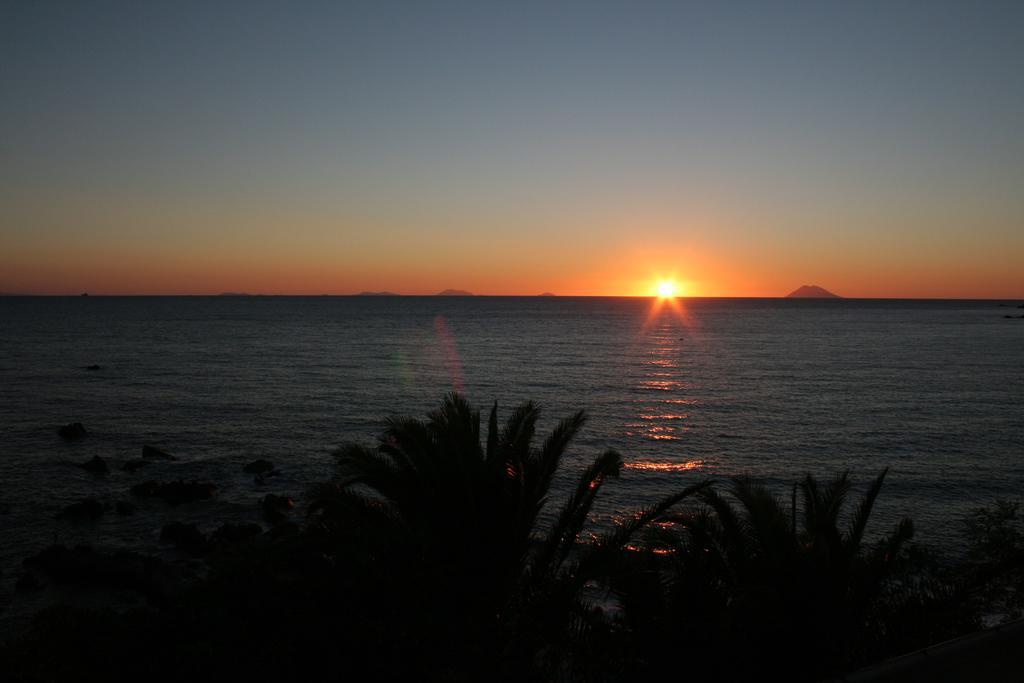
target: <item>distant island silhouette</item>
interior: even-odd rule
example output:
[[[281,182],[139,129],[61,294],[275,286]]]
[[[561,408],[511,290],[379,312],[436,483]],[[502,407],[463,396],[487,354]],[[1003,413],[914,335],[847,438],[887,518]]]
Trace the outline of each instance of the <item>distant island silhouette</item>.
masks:
[[[557,296],[557,295],[551,292],[544,292],[536,296],[545,297],[553,297]]]
[[[445,289],[437,294],[436,296],[475,296],[470,292],[465,290],[453,289]]]
[[[393,292],[387,291],[362,291],[355,295],[358,296],[401,296],[398,294]]]
[[[817,285],[803,285],[786,296],[786,298],[825,298],[840,299],[841,297]]]

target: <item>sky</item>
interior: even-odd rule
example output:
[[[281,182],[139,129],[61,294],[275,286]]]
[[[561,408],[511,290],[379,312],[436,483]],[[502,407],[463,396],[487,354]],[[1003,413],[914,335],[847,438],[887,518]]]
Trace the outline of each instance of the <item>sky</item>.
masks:
[[[0,1],[0,291],[17,293],[174,294],[220,293],[343,294],[373,289],[423,295],[454,287],[482,294],[649,295],[662,279],[673,278],[682,294],[696,296],[781,296],[806,283],[852,297],[1024,298],[1024,2],[963,2],[497,2],[72,2]]]

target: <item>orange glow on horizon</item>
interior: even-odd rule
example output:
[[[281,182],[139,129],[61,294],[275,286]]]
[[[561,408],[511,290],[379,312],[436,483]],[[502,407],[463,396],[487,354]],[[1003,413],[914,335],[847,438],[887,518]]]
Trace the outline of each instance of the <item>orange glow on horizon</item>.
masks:
[[[992,255],[965,253],[938,263],[920,263],[874,254],[843,261],[802,253],[799,246],[770,253],[701,245],[650,247],[632,244],[619,235],[575,253],[566,261],[564,249],[526,249],[520,268],[507,269],[499,251],[476,244],[457,249],[436,249],[412,236],[386,254],[370,244],[344,245],[324,239],[283,244],[271,238],[239,245],[228,238],[201,244],[148,244],[126,238],[113,245],[76,239],[61,243],[16,244],[0,256],[0,292],[39,294],[211,295],[226,292],[279,295],[354,294],[363,291],[387,291],[408,295],[430,295],[449,288],[467,290],[477,295],[526,296],[549,292],[559,296],[625,296],[652,297],[666,305],[693,297],[784,297],[802,283],[812,282],[850,298],[945,298],[1012,299],[1024,297],[1024,284],[1008,250]]]

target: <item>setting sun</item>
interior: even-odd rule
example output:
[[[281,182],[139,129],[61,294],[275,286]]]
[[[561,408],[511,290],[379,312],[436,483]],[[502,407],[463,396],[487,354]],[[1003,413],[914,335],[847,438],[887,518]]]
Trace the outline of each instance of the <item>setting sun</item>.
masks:
[[[670,298],[676,296],[677,288],[675,282],[671,280],[663,280],[658,282],[657,289],[658,296],[662,298]]]

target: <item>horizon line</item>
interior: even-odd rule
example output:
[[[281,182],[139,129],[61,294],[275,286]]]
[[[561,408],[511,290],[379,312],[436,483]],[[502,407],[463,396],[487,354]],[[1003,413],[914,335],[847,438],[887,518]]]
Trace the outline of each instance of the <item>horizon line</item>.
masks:
[[[0,292],[0,298],[213,298],[365,298],[369,299],[392,298],[439,298],[443,299],[478,298],[597,299],[659,299],[659,295],[613,294],[586,294],[568,295],[546,294],[412,294],[389,293],[385,294],[369,293],[306,293],[302,294],[280,293],[84,293],[32,293]],[[793,297],[785,295],[774,296],[714,295],[701,296],[681,295],[666,298],[689,300],[716,299],[738,299],[840,301],[844,300],[867,301],[1024,301],[1024,294],[1016,297],[937,297],[892,296],[870,297],[846,296],[822,297]]]

